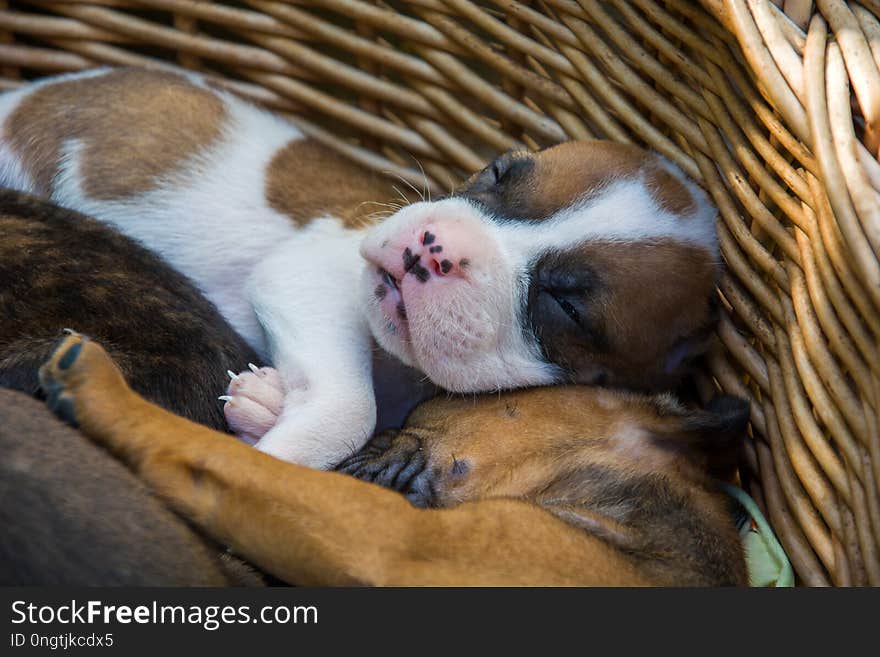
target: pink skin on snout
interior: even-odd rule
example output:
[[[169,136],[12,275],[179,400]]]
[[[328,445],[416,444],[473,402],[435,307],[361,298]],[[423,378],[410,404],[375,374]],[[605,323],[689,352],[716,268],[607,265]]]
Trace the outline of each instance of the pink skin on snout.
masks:
[[[498,325],[513,318],[504,318],[504,308],[510,313],[511,299],[497,297],[510,288],[508,266],[497,242],[473,207],[458,198],[435,203],[410,206],[370,231],[361,247],[361,253],[368,263],[368,279],[379,313],[371,313],[370,322],[377,339],[387,350],[422,370],[438,383],[451,388],[462,388],[463,384],[450,379],[453,369],[464,375],[462,368],[485,352],[496,352]]]
[[[481,259],[473,245],[478,236],[457,218],[438,221],[431,218],[425,222],[418,222],[403,229],[391,237],[382,239],[381,243],[371,242],[362,248],[362,255],[374,266],[373,275],[376,283],[374,291],[382,311],[392,324],[397,337],[407,342],[411,339],[407,313],[416,311],[422,304],[438,301],[437,297],[453,294],[469,283],[468,270],[473,271],[473,263]]]

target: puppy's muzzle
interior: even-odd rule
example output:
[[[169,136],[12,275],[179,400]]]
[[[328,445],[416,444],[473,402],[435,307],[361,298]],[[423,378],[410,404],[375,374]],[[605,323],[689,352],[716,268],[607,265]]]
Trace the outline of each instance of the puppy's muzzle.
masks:
[[[428,459],[420,438],[417,434],[407,431],[386,431],[376,436],[359,451],[338,465],[336,471],[401,492],[414,506],[425,508],[433,506],[435,495],[428,466]]]

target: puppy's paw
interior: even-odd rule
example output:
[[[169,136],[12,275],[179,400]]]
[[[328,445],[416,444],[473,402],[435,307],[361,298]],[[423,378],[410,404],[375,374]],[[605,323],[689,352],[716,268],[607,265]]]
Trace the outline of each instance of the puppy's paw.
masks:
[[[123,376],[101,346],[78,333],[65,329],[65,335],[59,342],[48,360],[39,370],[40,385],[46,396],[47,405],[63,420],[76,427],[81,422],[77,410],[77,400],[83,396],[126,389],[126,385]]]
[[[376,435],[359,451],[337,465],[335,470],[403,493],[412,504],[418,507],[427,507],[431,505],[434,493],[432,482],[432,472],[427,468],[428,462],[420,439],[408,432],[389,430]]]
[[[228,372],[231,378],[226,394],[219,398],[225,402],[224,411],[227,422],[232,430],[242,439],[253,444],[276,424],[278,417],[282,410],[286,388],[277,370],[269,367],[258,368],[250,364],[250,370],[236,374]]]

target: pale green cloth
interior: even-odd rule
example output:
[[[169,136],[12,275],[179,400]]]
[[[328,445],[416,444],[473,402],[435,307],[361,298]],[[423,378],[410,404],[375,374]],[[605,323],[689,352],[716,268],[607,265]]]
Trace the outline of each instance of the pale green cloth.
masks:
[[[739,528],[741,540],[744,546],[750,586],[757,587],[794,587],[794,576],[789,560],[765,518],[752,498],[739,487],[723,483],[723,489],[741,505],[748,515]]]

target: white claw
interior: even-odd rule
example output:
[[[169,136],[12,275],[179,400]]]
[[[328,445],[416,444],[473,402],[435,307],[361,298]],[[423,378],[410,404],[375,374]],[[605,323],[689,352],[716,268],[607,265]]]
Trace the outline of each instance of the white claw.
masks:
[[[252,363],[248,363],[248,366],[251,370],[253,372],[256,374],[260,374],[260,370],[257,366]]]
[[[232,371],[231,370],[227,370],[227,375],[231,378],[229,379],[234,380],[238,379],[238,375]]]
[[[226,402],[231,402],[233,399],[233,397],[228,395],[222,395],[217,398],[220,400]]]

